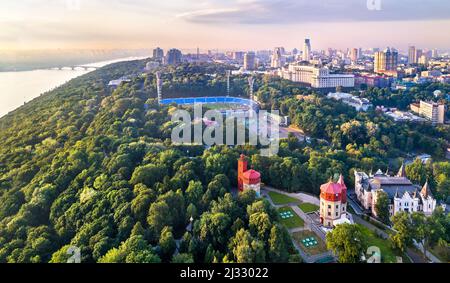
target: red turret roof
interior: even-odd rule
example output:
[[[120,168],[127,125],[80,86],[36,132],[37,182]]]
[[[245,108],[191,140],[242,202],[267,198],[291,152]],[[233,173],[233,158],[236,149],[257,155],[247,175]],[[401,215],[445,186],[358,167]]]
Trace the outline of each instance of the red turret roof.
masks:
[[[243,179],[244,183],[249,184],[256,184],[261,182],[261,175],[259,172],[252,169],[247,171],[243,173]]]
[[[328,183],[321,186],[321,193],[320,197],[325,200],[335,202],[339,201],[346,202],[346,197],[347,189],[343,180],[343,179],[342,175],[338,183],[335,183],[331,181]]]

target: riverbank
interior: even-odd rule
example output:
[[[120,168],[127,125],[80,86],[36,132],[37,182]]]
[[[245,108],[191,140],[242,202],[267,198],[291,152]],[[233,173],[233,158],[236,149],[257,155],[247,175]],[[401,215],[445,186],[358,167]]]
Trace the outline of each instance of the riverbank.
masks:
[[[93,71],[94,69],[77,68],[72,70],[72,68],[64,68],[62,69],[51,69],[53,70],[44,69],[31,71],[11,72],[0,72],[0,84],[1,88],[0,97],[0,118],[21,106],[25,103],[35,98],[44,93],[62,85],[70,80]],[[84,66],[98,68],[111,64],[119,62],[145,59],[147,57],[126,57],[107,61],[103,61],[82,65]]]

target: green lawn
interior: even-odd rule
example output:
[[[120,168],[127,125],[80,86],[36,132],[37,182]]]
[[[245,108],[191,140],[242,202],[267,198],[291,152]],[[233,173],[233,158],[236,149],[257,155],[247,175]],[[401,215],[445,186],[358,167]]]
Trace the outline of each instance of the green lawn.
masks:
[[[299,232],[293,233],[292,237],[299,247],[306,253],[311,256],[322,254],[326,252],[327,252],[326,244],[323,242],[321,238],[317,236],[314,232],[310,231],[303,231]],[[309,247],[305,247],[301,241],[307,238],[311,238],[311,237],[315,238],[317,240],[318,244],[317,246]]]
[[[383,263],[396,263],[397,261],[397,256],[402,256],[403,260],[403,262],[409,262],[408,258],[404,256],[403,256],[391,248],[390,245],[389,240],[385,240],[381,238],[378,237],[375,233],[364,226],[358,224],[358,226],[366,239],[369,247],[371,246],[375,246],[379,248],[380,248],[382,260]]]
[[[278,210],[279,213],[288,212],[290,212],[293,216],[293,217],[285,219],[281,219],[281,217],[280,216],[281,222],[285,227],[289,229],[298,228],[304,227],[304,221],[289,207],[283,207]]]
[[[303,203],[299,205],[299,207],[303,212],[308,213],[315,212],[319,210],[320,209],[319,206],[309,203]]]
[[[297,199],[287,196],[286,195],[274,192],[269,192],[268,194],[272,200],[275,205],[284,205],[292,203],[299,203],[301,202]]]

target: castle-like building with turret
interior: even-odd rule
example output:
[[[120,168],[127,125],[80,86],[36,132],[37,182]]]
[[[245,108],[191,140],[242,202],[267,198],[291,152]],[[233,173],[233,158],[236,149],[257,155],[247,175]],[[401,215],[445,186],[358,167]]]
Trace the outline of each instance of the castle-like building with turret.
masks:
[[[261,196],[260,188],[261,190],[261,174],[257,171],[252,169],[248,170],[248,163],[247,158],[243,153],[238,161],[238,189],[240,193],[244,192],[248,190],[252,190],[255,191],[257,197]]]
[[[422,187],[415,185],[407,178],[405,167],[403,164],[396,176],[390,176],[380,170],[377,173],[368,175],[363,172],[355,172],[355,192],[360,203],[367,211],[371,211],[373,215],[377,216],[375,208],[380,192],[385,192],[389,198],[389,202],[390,217],[401,211],[410,213],[415,212],[422,212],[428,216],[433,213],[437,206],[437,202],[432,193],[428,182]]]
[[[331,228],[343,223],[347,223],[352,221],[347,213],[347,187],[344,181],[344,177],[341,175],[338,182],[336,183],[331,180],[327,183],[321,186],[320,203],[320,220],[322,225],[327,228]]]

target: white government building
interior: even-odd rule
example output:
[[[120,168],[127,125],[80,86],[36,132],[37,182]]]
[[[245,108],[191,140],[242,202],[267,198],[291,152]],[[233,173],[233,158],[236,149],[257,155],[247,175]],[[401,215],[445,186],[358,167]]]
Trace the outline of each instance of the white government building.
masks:
[[[330,74],[330,70],[326,67],[318,67],[309,65],[291,64],[286,68],[282,68],[279,72],[279,76],[285,79],[310,85],[311,87],[316,88],[335,88],[339,86],[343,87],[352,88],[355,86],[355,79],[354,75],[346,74]]]
[[[390,176],[384,173],[380,170],[374,175],[368,175],[363,172],[355,172],[355,192],[360,203],[365,209],[370,211],[377,217],[375,206],[377,202],[378,195],[382,190],[387,194],[390,201],[389,208],[391,217],[401,211],[410,213],[415,212],[422,212],[429,217],[433,213],[437,206],[436,200],[433,196],[430,188],[428,182],[422,187],[414,185],[406,176],[405,166],[403,164],[397,176]]]

